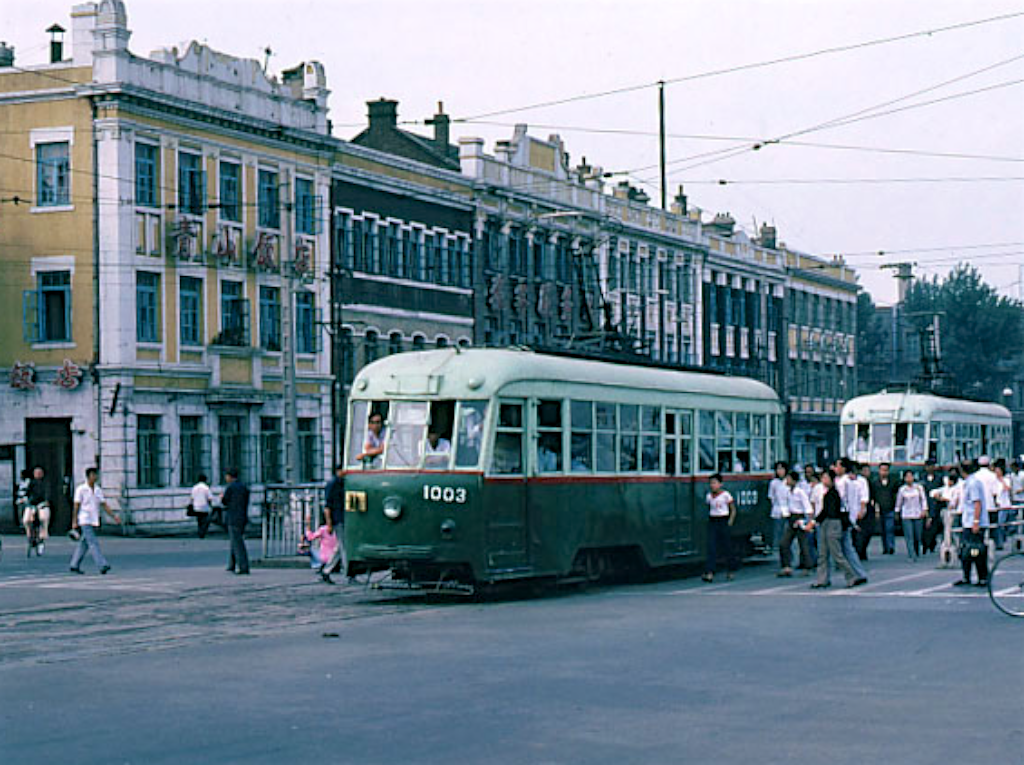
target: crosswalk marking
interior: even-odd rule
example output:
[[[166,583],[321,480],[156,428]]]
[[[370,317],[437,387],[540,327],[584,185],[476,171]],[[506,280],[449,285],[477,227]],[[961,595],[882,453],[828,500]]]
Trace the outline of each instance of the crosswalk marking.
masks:
[[[143,577],[139,578],[121,578],[113,576],[81,576],[62,573],[42,573],[34,575],[24,575],[5,578],[0,581],[0,588],[32,588],[54,590],[64,589],[114,591],[137,591],[159,593],[175,593],[186,583],[179,581]]]

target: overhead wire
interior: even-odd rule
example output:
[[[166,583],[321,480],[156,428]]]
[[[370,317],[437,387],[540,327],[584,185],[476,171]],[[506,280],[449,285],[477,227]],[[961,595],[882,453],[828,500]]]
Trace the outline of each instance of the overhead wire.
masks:
[[[655,87],[662,84],[669,85],[709,78],[788,63],[922,37],[930,37],[942,33],[1010,20],[1024,16],[1024,11],[1020,11],[923,30],[837,46],[750,63],[679,76],[587,94],[582,94],[515,107],[487,111],[465,117],[454,118],[453,122],[464,122],[532,110],[627,93]]]

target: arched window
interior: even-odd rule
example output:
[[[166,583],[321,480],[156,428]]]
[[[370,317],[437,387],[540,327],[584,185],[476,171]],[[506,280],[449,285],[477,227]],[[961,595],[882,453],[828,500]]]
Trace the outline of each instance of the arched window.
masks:
[[[367,330],[364,336],[364,363],[368,364],[376,360],[379,355],[379,336],[377,330]]]
[[[412,346],[413,350],[417,351],[421,351],[425,349],[425,337],[421,334],[417,334],[413,336],[412,342]]]
[[[388,354],[394,354],[401,353],[403,349],[402,336],[401,332],[392,332],[389,336]]]
[[[436,348],[440,349],[448,347],[449,343],[448,338],[442,335],[436,336],[435,344]]]
[[[457,344],[460,348],[468,348],[471,346],[471,342],[469,338],[463,337],[458,339]]]

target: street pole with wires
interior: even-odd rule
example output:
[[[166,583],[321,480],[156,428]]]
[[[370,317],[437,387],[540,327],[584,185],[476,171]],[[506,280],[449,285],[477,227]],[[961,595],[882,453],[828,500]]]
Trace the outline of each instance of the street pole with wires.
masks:
[[[659,103],[659,157],[660,179],[660,196],[661,208],[667,211],[667,186],[666,163],[666,148],[665,111],[665,98],[664,93],[665,81],[658,81]]]
[[[282,283],[281,318],[283,404],[284,408],[284,478],[287,485],[296,485],[299,453],[298,434],[295,346],[295,331],[293,303],[294,297],[294,248],[292,222],[293,203],[291,193],[292,185],[285,170],[281,186],[283,215],[282,226],[282,245],[279,257],[279,264]]]

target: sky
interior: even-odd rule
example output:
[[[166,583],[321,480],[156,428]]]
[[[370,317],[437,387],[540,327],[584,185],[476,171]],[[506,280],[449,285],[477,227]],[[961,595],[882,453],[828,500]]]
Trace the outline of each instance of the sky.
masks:
[[[195,39],[225,53],[262,60],[269,45],[271,74],[312,58],[326,66],[335,136],[351,138],[365,125],[366,101],[385,96],[399,101],[399,120],[421,121],[433,114],[439,101],[454,119],[453,136],[483,136],[489,152],[521,122],[540,138],[559,133],[574,165],[583,159],[644,187],[657,203],[657,81],[665,80],[669,198],[682,183],[690,202],[710,214],[728,211],[748,232],[764,221],[776,224],[779,239],[790,247],[823,256],[843,254],[877,303],[893,303],[896,291],[887,263],[913,262],[918,276],[943,275],[960,262],[972,262],[1003,295],[1021,296],[1024,273],[1024,0],[587,0],[275,0],[127,0],[131,50],[140,55]],[[19,66],[45,62],[48,28],[55,21],[70,29],[70,2],[0,0],[0,39],[14,45]],[[754,68],[749,65],[1008,15],[1012,18]],[[626,92],[526,110],[519,107],[634,87]],[[889,114],[821,128],[837,118],[895,110]],[[754,151],[753,144],[819,127]]]

